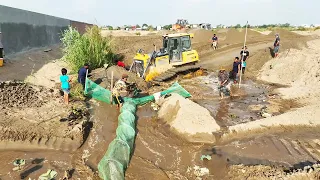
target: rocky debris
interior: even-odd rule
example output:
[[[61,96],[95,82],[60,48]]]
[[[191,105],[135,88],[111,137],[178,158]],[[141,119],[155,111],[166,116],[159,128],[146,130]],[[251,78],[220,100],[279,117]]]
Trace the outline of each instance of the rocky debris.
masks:
[[[38,88],[31,86],[22,82],[3,82],[1,83],[0,84],[0,107],[4,108],[5,107],[11,108],[14,107],[20,107],[18,108],[27,107],[39,107],[43,105],[46,101],[46,97],[53,93],[53,91],[47,91],[40,87]]]
[[[164,120],[172,127],[179,133],[177,134],[184,136],[188,141],[195,142],[205,142],[212,143],[216,141],[212,133],[220,130],[220,126],[216,123],[215,119],[211,116],[209,111],[203,107],[199,105],[188,99],[186,99],[181,96],[177,94],[171,94],[173,95],[165,99],[158,113],[159,118]]]
[[[209,175],[209,169],[207,168],[202,168],[199,166],[194,166],[193,169],[194,170],[193,173],[196,177],[196,180],[202,180],[202,177],[205,176]],[[190,169],[187,170],[190,171]]]
[[[230,167],[228,175],[228,179],[236,179],[234,180],[241,179],[275,179],[273,180],[280,179],[319,179],[320,175],[320,169],[319,164],[315,164],[311,166],[307,166],[302,169],[297,169],[289,171],[285,171],[284,169],[275,167],[265,166],[262,165],[254,166],[234,165]]]

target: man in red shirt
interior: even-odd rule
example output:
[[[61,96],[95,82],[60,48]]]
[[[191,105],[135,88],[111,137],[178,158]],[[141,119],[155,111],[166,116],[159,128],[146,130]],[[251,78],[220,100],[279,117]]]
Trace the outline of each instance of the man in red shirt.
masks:
[[[123,62],[119,60],[117,63],[117,66],[125,68],[125,66],[124,62]]]

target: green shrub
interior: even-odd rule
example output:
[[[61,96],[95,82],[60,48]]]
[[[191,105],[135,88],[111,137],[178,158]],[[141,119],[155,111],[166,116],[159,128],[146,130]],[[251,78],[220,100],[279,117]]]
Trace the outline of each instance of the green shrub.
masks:
[[[308,29],[304,27],[298,27],[297,30],[300,31],[307,31]]]
[[[138,36],[142,35],[141,34],[141,32],[136,32],[135,34]]]
[[[62,41],[64,54],[63,58],[70,66],[73,72],[77,72],[85,63],[89,63],[91,69],[102,67],[105,63],[112,64],[112,60],[114,56],[112,51],[113,45],[111,37],[103,37],[101,34],[101,30],[98,26],[94,26],[86,29],[86,34],[82,35],[75,29],[71,27],[64,31],[61,41]]]

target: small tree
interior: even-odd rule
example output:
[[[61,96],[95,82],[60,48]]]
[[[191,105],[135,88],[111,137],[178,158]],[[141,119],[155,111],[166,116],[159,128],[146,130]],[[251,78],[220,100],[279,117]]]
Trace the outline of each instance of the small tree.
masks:
[[[235,28],[238,29],[236,28],[241,28],[241,26],[242,25],[238,24],[235,26],[233,27]]]
[[[140,28],[142,27],[138,24],[137,23],[136,28]]]
[[[170,30],[172,28],[172,24],[167,25],[163,26],[163,29],[168,30]]]
[[[154,30],[154,28],[151,24],[150,26],[149,24],[148,29],[150,31]]]
[[[94,26],[86,29],[86,34],[82,35],[75,29],[71,27],[64,31],[62,37],[61,42],[62,40],[64,54],[63,58],[72,68],[73,72],[77,72],[85,63],[89,63],[91,68],[95,69],[96,68],[102,67],[105,63],[110,64],[114,63],[112,61],[114,54],[112,53],[113,45],[112,41],[110,37],[103,37],[101,34],[101,30],[98,26]]]

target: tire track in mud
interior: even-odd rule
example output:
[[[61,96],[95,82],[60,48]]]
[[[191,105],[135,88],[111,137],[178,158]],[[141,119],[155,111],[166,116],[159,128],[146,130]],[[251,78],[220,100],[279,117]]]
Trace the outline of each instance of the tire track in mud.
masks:
[[[278,166],[283,167],[286,169],[302,169],[306,166],[310,166],[320,162],[320,131],[316,128],[311,128],[310,130],[301,132],[292,132],[292,134],[284,133],[265,135],[257,135],[257,137],[241,140],[233,141],[223,145],[219,145],[215,147],[223,156],[227,158],[230,164],[236,165],[241,164],[250,166],[255,165],[259,165]],[[307,136],[302,136],[303,134],[307,134]]]
[[[89,129],[91,128],[91,124],[88,122],[84,122],[81,129],[76,132],[70,132],[73,134],[66,137],[61,136],[61,137],[51,134],[43,135],[27,130],[22,131],[20,130],[16,130],[12,128],[4,128],[0,127],[0,131],[2,132],[0,136],[0,150],[31,149],[44,149],[59,150],[65,152],[73,152],[77,150],[86,141],[88,134]]]

